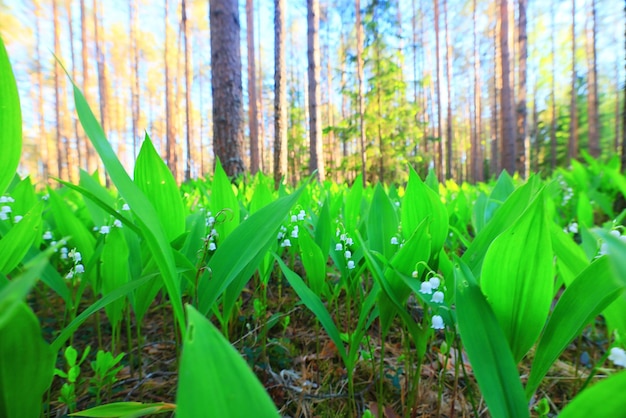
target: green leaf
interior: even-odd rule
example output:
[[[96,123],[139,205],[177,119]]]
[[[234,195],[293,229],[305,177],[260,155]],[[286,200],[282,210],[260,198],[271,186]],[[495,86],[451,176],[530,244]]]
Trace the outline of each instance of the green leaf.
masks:
[[[307,279],[310,287],[316,295],[321,296],[326,288],[326,261],[323,256],[322,251],[310,235],[308,231],[306,230],[300,232],[298,240],[302,262],[305,270]]]
[[[346,230],[351,236],[356,231],[362,221],[361,216],[361,205],[363,194],[363,184],[361,174],[355,180],[347,195],[344,207],[343,219],[345,223]]]
[[[623,371],[599,382],[585,390],[575,397],[559,414],[559,418],[578,418],[601,417],[619,417],[623,416],[626,409],[626,397],[623,396],[626,391],[626,371]]]
[[[156,213],[160,220],[168,240],[172,241],[185,231],[185,208],[177,185],[172,173],[156,151],[148,134],[146,134],[134,168],[134,181],[152,204]]]
[[[502,328],[511,348],[515,361],[519,362],[538,338],[548,316],[553,295],[553,272],[552,266],[553,258],[549,229],[544,208],[544,195],[540,194],[522,216],[509,228],[496,238],[489,248],[485,256],[480,284],[481,288]]]
[[[103,131],[80,90],[72,79],[75,105],[81,124],[101,158],[112,181],[135,215],[136,222],[148,247],[153,254],[163,278],[173,310],[174,316],[182,332],[185,328],[185,321],[180,290],[180,280],[176,268],[173,252],[163,228],[159,216],[151,203],[138,186],[131,180],[110,144],[107,140]]]
[[[4,323],[0,330],[0,415],[4,418],[35,418],[40,416],[42,408],[42,398],[44,393],[50,385],[53,377],[55,356],[49,345],[42,338],[40,326],[36,316],[25,303],[21,302],[13,312],[10,319]]]
[[[395,211],[392,203],[379,182],[375,187],[366,224],[367,228],[368,247],[371,251],[375,251],[381,253],[390,260],[399,245],[392,245],[391,242],[392,237],[397,236],[398,223]]]
[[[223,242],[235,229],[240,224],[240,210],[239,203],[233,189],[232,185],[218,159],[216,162],[211,194],[211,198],[210,207],[216,219],[215,228],[219,235],[219,242]]]
[[[15,175],[21,157],[22,139],[22,123],[21,110],[19,96],[16,82],[4,43],[0,36],[0,144],[2,151],[0,154],[0,195],[3,195]]]
[[[537,348],[526,388],[527,397],[530,398],[551,366],[574,338],[622,292],[626,286],[615,279],[610,268],[608,257],[602,257],[593,263],[586,269],[569,285],[561,296],[546,326]]]
[[[181,418],[202,418],[225,417],[237,418],[260,417],[280,417],[271,399],[260,382],[240,355],[209,321],[191,306],[187,305],[188,325],[187,332],[183,342],[183,349],[180,362],[178,388],[176,399],[176,417]]]
[[[289,269],[281,259],[276,254],[274,256],[287,280],[304,304],[315,316],[335,344],[339,354],[348,367],[348,357],[340,333],[332,318],[321,299],[307,286],[298,274]]]
[[[474,374],[487,404],[491,416],[495,418],[506,418],[529,417],[528,409],[522,385],[518,373],[515,361],[506,338],[492,309],[481,292],[469,267],[459,259],[459,266],[455,268],[457,320],[460,336],[473,368]]]
[[[176,406],[174,404],[166,403],[153,403],[149,404],[137,402],[118,402],[99,406],[71,414],[68,416],[74,416],[98,418],[105,418],[109,417],[114,418],[132,418],[155,414],[174,411]]]
[[[129,281],[129,250],[123,233],[120,228],[113,227],[107,235],[103,247],[101,257],[100,275],[101,279],[101,290],[103,295],[106,295],[125,284]],[[127,302],[123,299],[111,303],[105,307],[105,310],[110,322],[114,329],[118,327],[123,318],[123,312]]]
[[[23,216],[22,220],[13,226],[5,236],[0,239],[0,272],[4,274],[9,274],[24,258],[33,245],[42,235],[41,229],[42,221],[41,215],[44,206],[40,203]]]
[[[278,229],[299,197],[303,189],[301,187],[298,191],[277,200],[266,206],[250,216],[233,231],[218,247],[208,264],[209,280],[201,280],[198,287],[199,311],[205,315],[212,309],[215,302],[221,295],[229,284],[251,263],[255,261],[260,253],[265,253],[276,239],[276,234]]]

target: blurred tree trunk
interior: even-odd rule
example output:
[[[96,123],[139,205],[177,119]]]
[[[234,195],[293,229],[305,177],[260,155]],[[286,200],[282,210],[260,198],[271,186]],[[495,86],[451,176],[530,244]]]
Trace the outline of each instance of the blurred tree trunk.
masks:
[[[131,85],[131,108],[132,130],[133,159],[136,160],[139,146],[140,136],[138,124],[140,111],[139,106],[139,56],[137,35],[136,31],[138,26],[137,17],[137,0],[129,0],[129,36],[131,57],[130,55],[132,70],[130,71],[131,77],[130,83]]]
[[[169,0],[165,0],[164,3],[165,12],[164,16],[165,46],[164,50],[165,90],[166,124],[166,162],[175,179],[178,179],[177,166],[176,137],[176,131],[174,117],[174,109],[172,85],[171,68],[169,46],[170,41],[169,30]]]
[[[51,173],[51,169],[50,164],[53,153],[48,136],[46,132],[44,114],[44,92],[43,94],[44,81],[41,52],[41,6],[38,0],[34,0],[35,30],[35,49],[37,85],[37,118],[38,124],[39,152],[43,166],[42,178],[47,180]]]
[[[447,86],[446,84],[447,93],[446,143],[446,162],[445,167],[446,179],[451,179],[453,175],[453,165],[452,161],[453,149],[452,100],[453,100],[452,93],[453,60],[453,48],[450,39],[450,33],[448,25],[448,13],[447,0],[443,0],[445,33],[446,51]]]
[[[446,171],[444,155],[445,151],[444,142],[442,136],[442,118],[441,87],[442,70],[440,60],[440,47],[439,24],[439,0],[434,0],[434,17],[435,39],[436,80],[437,106],[437,126],[436,130],[437,144],[436,148],[438,167],[437,166],[438,177],[440,181],[444,181]]]
[[[56,176],[64,180],[68,180],[68,173],[67,156],[65,153],[66,149],[64,145],[66,140],[64,128],[65,124],[64,120],[65,114],[65,90],[64,75],[61,74],[61,68],[59,64],[54,62],[55,107],[56,137],[57,163],[57,169]],[[58,0],[53,0],[52,6],[53,10],[54,51],[55,55],[60,58],[62,56],[60,44],[60,25],[58,13]]]
[[[101,4],[94,0],[92,2],[92,7],[94,30],[94,40],[96,55],[96,65],[98,81],[100,121],[105,136],[108,136],[109,132],[108,98],[107,79],[107,71],[104,64],[105,56],[101,42],[100,31],[99,13],[97,5]],[[110,178],[105,174],[105,182],[108,187],[110,184]]]
[[[473,42],[474,64],[474,127],[471,146],[471,165],[472,179],[474,182],[479,181],[483,181],[483,173],[482,136],[481,87],[481,73],[479,49],[478,38],[477,15],[477,0],[473,0]]]
[[[275,186],[277,189],[283,177],[287,180],[288,166],[287,119],[287,91],[286,54],[286,39],[285,26],[286,4],[285,0],[275,0],[275,14],[274,18],[275,32],[275,68],[274,79],[275,89],[274,112],[275,137],[274,142],[274,174]]]
[[[186,135],[186,157],[185,174],[184,179],[188,181],[191,177],[192,152],[191,151],[193,146],[192,135],[193,124],[192,119],[192,107],[191,92],[193,75],[191,58],[190,31],[187,15],[187,5],[186,0],[182,0],[181,7],[181,15],[184,49],[184,61],[185,83],[185,121],[186,125],[185,129]]]
[[[68,177],[71,182],[77,182],[78,171],[82,166],[81,144],[85,139],[80,130],[78,118],[73,118],[73,133],[71,141],[68,133],[68,137],[65,143],[65,153],[67,158],[68,170]],[[65,3],[67,16],[69,35],[69,40],[71,63],[71,72],[72,80],[77,80],[76,61],[74,45],[74,28],[72,15],[71,0],[66,0]],[[75,147],[72,147],[72,142],[74,142]],[[64,95],[66,94],[64,88]]]
[[[87,14],[85,4],[85,0],[80,0],[81,28],[81,41],[82,45],[81,50],[82,72],[83,93],[87,102],[92,104],[90,87],[91,83],[90,77],[88,48],[89,42],[87,31]],[[87,170],[91,173],[96,170],[98,166],[98,162],[95,151],[90,141],[85,137],[85,144],[86,164]]]
[[[577,104],[577,96],[576,85],[577,81],[576,66],[576,0],[572,0],[572,28],[571,32],[572,40],[572,57],[571,93],[570,112],[570,136],[568,146],[568,166],[572,159],[578,159],[578,127]]]
[[[552,2],[551,5],[551,81],[551,115],[550,138],[550,162],[551,172],[555,171],[557,164],[557,150],[556,127],[557,123],[556,104],[556,91],[555,87],[556,71],[556,34],[554,2]]]
[[[243,147],[243,100],[241,71],[242,71],[240,44],[240,25],[238,4],[237,0],[210,0],[210,25],[212,76],[214,154],[219,159],[227,174],[232,177],[236,177],[246,171],[242,153]]]
[[[500,155],[501,159],[501,169],[506,170],[512,175],[516,170],[516,155],[515,115],[514,113],[512,91],[512,72],[510,67],[509,44],[509,27],[508,0],[500,0],[500,8],[501,30],[500,37],[502,89],[500,93],[501,101],[502,127],[501,143],[502,147]]]
[[[623,97],[624,95],[622,114],[622,131],[621,154],[621,172],[626,174],[626,82],[623,88]],[[624,33],[624,48],[626,52],[626,27]],[[626,16],[626,3],[624,6],[624,13]],[[626,70],[626,62],[624,66]]]
[[[256,174],[260,168],[258,125],[257,97],[256,90],[256,75],[254,33],[254,13],[253,0],[246,0],[247,36],[248,77],[248,119],[249,129],[250,151],[250,171],[252,175]]]
[[[493,72],[492,118],[491,116],[492,125],[491,144],[490,169],[490,175],[497,176],[500,169],[500,159],[499,155],[501,150],[500,138],[501,132],[500,128],[502,118],[501,118],[499,102],[502,78],[500,69],[501,51],[498,46],[501,30],[501,22],[498,16],[498,12],[499,0],[495,0],[494,5],[494,19],[493,42],[494,49]]]
[[[588,71],[588,107],[589,151],[592,156],[596,158],[600,156],[601,152],[599,140],[598,96],[597,75],[596,52],[596,4],[595,0],[590,0],[590,7],[589,14],[590,20],[587,32],[587,49]]]
[[[365,186],[367,181],[366,170],[367,158],[366,153],[365,110],[364,73],[363,46],[364,41],[363,26],[361,20],[361,9],[360,0],[355,0],[355,12],[356,20],[355,24],[356,28],[356,54],[357,74],[358,92],[357,96],[358,106],[359,130],[359,139],[361,166],[361,172],[363,185]]]
[[[527,8],[527,0],[518,0],[518,8],[519,12],[518,23],[519,72],[519,79],[517,105],[517,170],[524,179],[527,174],[527,167],[528,167],[526,154],[527,136],[527,106],[526,102],[527,90],[527,59],[528,55],[527,48],[527,18],[526,14]]]

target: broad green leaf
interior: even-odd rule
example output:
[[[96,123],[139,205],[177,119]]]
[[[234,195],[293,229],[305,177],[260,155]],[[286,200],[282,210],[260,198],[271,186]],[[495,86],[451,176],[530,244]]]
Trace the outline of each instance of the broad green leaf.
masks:
[[[593,208],[589,200],[587,193],[582,189],[577,191],[577,219],[579,224],[588,228],[592,227],[594,224],[594,219]]]
[[[185,208],[176,182],[170,170],[158,154],[152,143],[150,137],[146,134],[134,168],[134,181],[151,203],[160,220],[168,240],[172,241],[185,231]]]
[[[114,211],[115,201],[109,192],[97,181],[85,171],[81,169],[79,174],[80,176],[80,180],[79,184],[82,189],[76,190],[83,195],[85,205],[88,210],[95,225],[99,226],[104,224],[108,221],[107,212]],[[83,191],[88,192],[89,196],[83,192]],[[66,182],[61,183],[68,186]],[[92,200],[90,196],[96,198]],[[106,208],[111,210],[104,209]]]
[[[208,320],[191,306],[187,305],[188,327],[183,343],[183,349],[180,363],[176,401],[176,417],[181,418],[206,418],[221,417],[242,418],[257,417],[261,418],[272,417],[278,418],[279,415],[271,399],[264,388],[242,357]]]
[[[514,224],[527,207],[532,200],[536,193],[536,189],[539,181],[536,177],[531,177],[526,184],[515,190],[498,210],[493,217],[478,234],[473,241],[471,245],[465,252],[462,258],[465,263],[471,268],[474,275],[479,276],[485,254],[490,245],[498,235],[508,227]]]
[[[601,417],[622,417],[626,408],[626,398],[623,393],[626,393],[626,371],[622,371],[595,384],[577,395],[559,414],[559,418],[578,418]]]
[[[16,200],[11,205],[13,210],[13,214],[23,215],[32,209],[40,199],[36,193],[30,177],[26,177],[18,182],[11,189],[10,195]]]
[[[21,110],[19,96],[16,82],[4,43],[0,36],[0,146],[2,150],[0,153],[0,195],[4,194],[15,175],[21,157],[22,141],[22,123]]]
[[[216,219],[215,228],[219,235],[219,242],[222,242],[236,229],[240,222],[240,210],[239,203],[233,189],[232,185],[218,159],[215,165],[215,170],[211,192],[211,198],[210,205],[213,215]]]
[[[98,406],[93,408],[71,414],[68,416],[73,416],[99,418],[134,418],[149,415],[174,411],[176,409],[176,405],[169,403],[159,402],[161,403],[149,403],[151,404],[136,402],[118,402]]]
[[[530,398],[551,366],[573,339],[623,291],[626,285],[616,280],[610,268],[608,257],[603,257],[593,263],[586,269],[569,285],[561,296],[545,328],[536,350],[531,371],[526,388],[527,397]]]
[[[52,381],[54,368],[55,356],[49,345],[43,340],[38,319],[26,303],[21,302],[14,310],[9,320],[0,327],[0,415],[4,418],[35,418],[40,416],[42,409],[42,401],[44,392],[48,389]]]
[[[410,177],[402,204],[401,211],[401,216],[402,228],[404,236],[407,240],[412,235],[422,221],[427,218],[432,241],[432,250],[433,254],[437,254],[442,247],[447,237],[448,231],[448,215],[446,207],[441,201],[438,194],[433,191],[425,184],[421,180],[413,168],[411,167]]]
[[[348,360],[346,351],[339,331],[322,300],[307,286],[298,274],[289,269],[281,259],[276,254],[274,256],[287,280],[304,304],[315,316],[335,344],[339,354],[346,364]]]
[[[185,328],[185,321],[180,291],[180,280],[177,272],[172,250],[158,215],[151,203],[138,186],[131,180],[117,156],[111,145],[107,140],[103,131],[80,90],[72,80],[75,104],[81,124],[103,162],[108,174],[122,196],[133,212],[137,224],[148,247],[153,254],[163,278],[173,310],[174,316],[182,332]]]
[[[489,223],[497,211],[515,190],[515,187],[512,179],[507,171],[502,171],[494,187],[491,192],[488,200],[486,204],[483,216],[485,224]]]
[[[459,259],[459,265],[455,269],[457,322],[460,336],[472,366],[473,371],[491,416],[495,418],[506,418],[529,417],[528,407],[516,365],[506,337],[490,305],[483,295],[469,267]]]
[[[228,285],[246,268],[257,259],[258,254],[266,252],[270,246],[276,239],[276,234],[280,226],[299,197],[303,189],[301,188],[292,194],[280,198],[251,215],[232,232],[225,240],[220,243],[208,264],[209,280],[201,280],[198,287],[198,310],[205,315],[212,309],[215,302],[222,294]]]
[[[315,241],[310,236],[309,232],[305,230],[300,232],[298,240],[301,258],[306,274],[307,280],[311,289],[316,295],[320,296],[323,294],[326,287],[326,261],[323,256],[322,251]]]
[[[38,242],[42,234],[41,230],[43,205],[40,203],[23,216],[22,220],[13,226],[6,235],[0,239],[0,272],[4,274],[9,274],[24,258],[35,242]]]
[[[569,285],[576,277],[581,272],[590,264],[583,250],[564,232],[559,228],[557,224],[552,223],[550,227],[551,231],[551,237],[552,247],[557,259],[557,267],[561,277],[566,285]]]
[[[361,204],[363,196],[363,184],[361,175],[358,175],[347,194],[343,212],[343,220],[346,230],[350,234],[354,234],[361,222]]]
[[[314,238],[321,251],[324,262],[328,259],[333,232],[331,221],[331,213],[330,211],[331,199],[327,196],[322,207],[315,228]]]
[[[553,256],[550,238],[550,232],[544,208],[544,196],[542,192],[518,220],[495,239],[489,248],[485,256],[480,284],[483,292],[494,312],[510,345],[515,361],[519,362],[535,342],[539,336],[547,318],[553,296]]]
[[[398,223],[396,214],[392,204],[380,183],[375,186],[374,194],[372,198],[366,225],[367,227],[367,244],[369,249],[380,253],[390,259],[397,249],[399,245],[394,245],[390,243],[393,236],[400,242],[401,240],[398,236]]]
[[[110,232],[105,238],[104,246],[102,250],[100,271],[101,283],[101,291],[103,296],[124,285],[129,281],[129,250],[123,233],[120,228],[113,227]],[[123,318],[123,312],[126,305],[126,301],[123,299],[113,302],[104,308],[110,322],[114,329],[118,327]]]

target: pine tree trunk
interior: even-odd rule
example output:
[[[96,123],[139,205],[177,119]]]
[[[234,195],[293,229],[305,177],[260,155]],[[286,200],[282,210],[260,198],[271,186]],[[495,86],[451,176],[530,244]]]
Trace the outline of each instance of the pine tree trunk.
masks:
[[[474,182],[483,181],[483,174],[482,137],[481,86],[481,78],[480,61],[478,39],[477,16],[477,0],[473,0],[473,27],[474,59],[474,126],[473,141],[471,145],[471,156],[472,178]]]
[[[445,152],[445,147],[442,135],[442,119],[441,86],[442,70],[440,61],[440,47],[439,24],[439,0],[434,0],[434,9],[435,45],[436,75],[437,112],[437,127],[436,129],[437,145],[436,149],[438,165],[438,177],[440,181],[444,181],[446,171],[445,160],[444,156]]]
[[[596,7],[595,0],[590,0],[590,9],[589,13],[590,21],[590,27],[587,32],[588,83],[588,107],[589,151],[592,156],[596,158],[600,156],[601,152],[599,138],[598,94],[597,77],[596,52]]]
[[[177,166],[177,160],[174,113],[174,105],[173,100],[174,96],[173,87],[170,51],[169,45],[170,41],[169,28],[169,0],[165,0],[164,3],[165,12],[164,17],[164,29],[165,33],[164,61],[165,102],[166,114],[166,133],[165,137],[166,147],[166,154],[165,159],[167,164],[175,179],[178,179]]]
[[[73,131],[72,140],[70,140],[69,133],[65,145],[65,154],[67,158],[68,170],[68,177],[71,182],[77,182],[78,170],[83,166],[82,162],[81,143],[83,143],[85,139],[81,134],[78,118],[73,118]],[[73,81],[77,79],[76,62],[74,43],[74,29],[72,15],[71,1],[67,0],[65,2],[68,24],[69,40],[71,63],[71,73]],[[71,142],[74,142],[75,147],[71,147]],[[66,94],[64,88],[64,95]]]
[[[286,41],[285,26],[286,4],[285,0],[275,0],[275,15],[274,19],[275,31],[275,70],[274,79],[275,89],[274,112],[274,127],[275,131],[274,148],[274,174],[275,186],[277,189],[283,177],[287,180],[288,167],[287,118],[287,87],[286,83],[287,79],[286,68]]]
[[[82,45],[81,50],[83,95],[88,103],[93,103],[91,99],[90,85],[91,85],[88,49],[89,41],[87,33],[87,16],[85,4],[85,0],[80,0],[81,28],[81,41]],[[98,161],[96,157],[96,153],[90,141],[85,138],[85,144],[86,164],[87,170],[91,173],[97,169],[98,165]]]
[[[361,11],[360,0],[355,0],[356,30],[356,61],[357,65],[358,99],[359,136],[359,140],[361,163],[361,172],[363,185],[365,186],[367,181],[366,170],[367,170],[366,163],[367,165],[366,149],[365,112],[364,73],[363,50],[364,35],[363,37],[363,26],[361,20]]]
[[[181,7],[181,16],[183,31],[184,55],[185,89],[185,119],[186,125],[185,129],[186,135],[186,149],[187,153],[186,157],[185,174],[184,179],[188,181],[191,177],[192,154],[191,151],[193,146],[192,135],[193,126],[192,117],[192,108],[191,93],[193,73],[192,71],[191,52],[191,46],[189,42],[190,34],[190,30],[187,15],[187,5],[186,0],[182,0]]]
[[[519,79],[517,105],[517,170],[524,179],[526,177],[527,161],[526,154],[527,132],[526,123],[527,125],[527,106],[526,102],[527,90],[527,21],[526,13],[527,7],[527,0],[518,0],[519,20],[518,27],[519,39],[518,37],[519,55]]]
[[[317,177],[320,181],[324,181],[325,177],[325,167],[324,165],[320,106],[321,102],[320,75],[319,25],[319,0],[307,0],[307,15],[308,29],[307,33],[308,45],[308,78],[309,100],[309,124],[310,146],[310,154],[309,169],[311,174],[317,170]]]
[[[55,62],[54,69],[55,101],[56,140],[56,149],[57,167],[56,176],[64,180],[68,180],[67,162],[64,144],[66,140],[64,129],[65,103],[64,99],[65,95],[63,77],[61,74],[61,69],[59,64]],[[61,57],[60,42],[60,25],[58,13],[58,4],[57,0],[53,0],[53,19],[54,41],[54,52],[57,57]]]
[[[240,25],[238,4],[237,0],[210,0],[210,25],[212,73],[213,120],[214,155],[219,159],[227,174],[232,177],[236,177],[245,171],[242,152],[243,148],[243,115],[242,70],[240,47]]]
[[[506,170],[512,175],[516,169],[516,155],[515,114],[514,114],[511,77],[508,34],[509,30],[508,0],[500,0],[500,13],[501,25],[500,42],[501,52],[500,56],[501,60],[501,73],[502,79],[501,102],[502,126],[502,132],[501,169]]]
[[[453,50],[450,38],[450,33],[448,25],[448,15],[447,0],[443,0],[444,15],[445,33],[446,49],[447,87],[447,109],[446,132],[446,163],[445,165],[446,179],[451,179],[453,175],[452,159],[453,151],[453,137],[452,114],[452,87],[453,61]]]
[[[95,0],[93,0],[92,7],[94,30],[94,39],[96,55],[96,65],[98,81],[100,121],[105,136],[108,136],[109,132],[108,98],[107,81],[107,75],[106,68],[104,64],[105,54],[100,37],[100,29],[99,14],[97,5],[100,4]],[[107,187],[110,183],[110,180],[108,176],[105,176]]]
[[[44,78],[42,65],[41,48],[41,7],[39,2],[35,2],[35,7],[34,11],[35,17],[35,29],[36,43],[35,43],[37,83],[37,113],[39,146],[39,151],[43,169],[41,173],[43,179],[47,179],[51,174],[51,169],[50,165],[53,152],[45,127],[44,112]]]
[[[556,57],[556,39],[554,2],[552,3],[551,18],[551,73],[551,115],[550,138],[550,152],[551,160],[550,162],[551,172],[555,171],[557,164],[557,151],[556,128],[557,119],[556,110],[556,92],[555,87],[556,81],[556,65],[555,61]]]
[[[131,104],[132,134],[133,157],[136,161],[139,144],[139,129],[138,125],[139,113],[139,58],[138,43],[136,29],[138,27],[137,16],[137,0],[129,0],[129,37],[131,53],[130,59],[131,71],[130,70],[131,78]]]
[[[259,170],[260,166],[258,127],[258,119],[256,85],[256,75],[254,33],[254,13],[253,0],[246,0],[247,37],[248,76],[248,118],[249,130],[250,152],[250,171],[252,175],[256,174]]]
[[[577,83],[576,64],[576,0],[572,0],[572,29],[571,33],[572,39],[572,57],[571,93],[570,112],[570,136],[568,146],[568,164],[574,159],[578,159],[578,127],[577,102],[576,81]]]

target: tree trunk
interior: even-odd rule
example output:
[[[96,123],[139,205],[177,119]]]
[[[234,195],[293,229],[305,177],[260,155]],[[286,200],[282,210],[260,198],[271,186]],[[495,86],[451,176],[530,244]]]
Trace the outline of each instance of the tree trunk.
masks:
[[[192,117],[192,109],[191,92],[193,75],[192,71],[191,52],[191,46],[189,42],[190,30],[187,15],[187,5],[186,0],[182,0],[181,7],[181,16],[183,31],[184,55],[185,89],[185,119],[186,125],[185,129],[186,133],[186,151],[187,151],[185,171],[185,180],[189,180],[191,176],[192,153],[191,152],[193,146],[192,135],[191,136],[193,126]]]
[[[87,16],[85,4],[85,0],[80,0],[81,28],[81,41],[82,45],[81,49],[82,71],[82,75],[83,93],[85,98],[88,103],[92,103],[90,89],[91,82],[90,79],[88,45],[89,45],[89,41],[87,33]],[[91,173],[96,170],[98,166],[98,162],[95,151],[90,141],[85,138],[85,144],[86,164],[87,170]]]
[[[364,40],[363,27],[361,20],[361,11],[360,0],[355,0],[356,32],[356,61],[357,65],[358,99],[359,137],[361,164],[361,172],[363,185],[365,186],[367,181],[366,170],[367,159],[366,154],[366,148],[365,115],[364,78],[363,45]]]
[[[49,139],[46,132],[44,116],[44,78],[42,65],[41,48],[41,6],[37,0],[34,5],[35,23],[35,33],[36,39],[35,48],[37,84],[37,116],[38,126],[39,148],[39,153],[42,163],[43,170],[41,174],[43,179],[48,179],[51,174],[51,170],[50,163],[53,152],[51,148]]]
[[[481,78],[480,61],[478,39],[477,16],[477,0],[473,0],[473,27],[474,59],[474,126],[473,141],[471,145],[471,157],[472,177],[473,181],[483,181],[483,173],[482,136],[481,87]]]
[[[527,5],[527,0],[518,0],[519,20],[518,27],[519,39],[518,37],[519,53],[519,78],[517,108],[517,170],[524,179],[526,177],[527,165],[526,151],[527,135],[526,123],[527,119],[527,106],[526,101],[527,91],[527,19],[526,15]]]
[[[255,51],[254,36],[254,13],[253,0],[246,0],[247,41],[248,73],[248,118],[249,130],[250,152],[250,171],[252,175],[256,174],[259,170],[260,166],[258,127],[258,119],[256,85]]]
[[[450,38],[450,32],[448,26],[448,15],[447,0],[443,0],[446,49],[447,50],[446,57],[447,79],[447,109],[446,132],[446,171],[446,179],[451,179],[453,174],[452,172],[453,138],[452,113],[452,87],[453,61],[453,50]]]
[[[550,155],[551,159],[550,162],[551,172],[555,171],[557,164],[557,150],[556,127],[557,122],[556,107],[556,92],[555,88],[556,70],[556,51],[555,18],[554,1],[551,5],[551,73],[551,115],[550,138]]]
[[[494,54],[493,81],[492,110],[492,124],[491,147],[490,170],[490,175],[494,176],[498,174],[500,167],[500,159],[499,155],[501,150],[500,137],[501,133],[500,126],[501,119],[499,101],[502,80],[500,68],[501,52],[498,43],[501,31],[501,23],[498,17],[498,12],[499,0],[495,0],[494,7],[494,19],[495,19],[493,35]]]
[[[64,99],[65,95],[63,77],[61,74],[61,69],[59,64],[55,62],[54,67],[55,103],[56,138],[57,162],[57,169],[56,176],[64,180],[68,180],[68,169],[66,157],[64,154],[65,149],[64,145],[64,141],[66,141],[64,129],[65,103]],[[61,57],[60,36],[60,26],[58,12],[58,5],[57,0],[53,0],[53,19],[54,41],[54,52],[57,57]]]
[[[133,157],[136,162],[137,154],[139,146],[139,129],[138,125],[139,113],[139,58],[138,43],[136,31],[138,26],[137,17],[137,0],[129,0],[129,37],[131,53],[131,57],[130,57],[132,69],[130,72],[131,76],[131,108],[132,130]]]
[[[309,124],[310,146],[310,154],[309,169],[311,174],[317,170],[317,177],[320,181],[324,181],[325,177],[325,168],[324,164],[320,104],[321,104],[320,73],[319,27],[319,0],[307,0],[307,15],[308,29],[307,33],[308,45],[308,78],[309,100]]]
[[[99,3],[95,0],[92,3],[92,8],[94,27],[94,41],[95,45],[98,82],[100,121],[105,137],[109,134],[108,100],[107,81],[107,77],[106,68],[104,64],[105,56],[101,42],[100,35],[100,28],[98,8],[97,6]],[[106,183],[108,186],[110,182],[109,177],[105,175]]]
[[[177,164],[176,139],[176,131],[174,117],[174,109],[172,83],[171,68],[169,46],[170,41],[169,30],[169,0],[165,0],[164,3],[165,12],[164,17],[164,41],[165,45],[164,50],[164,68],[166,122],[166,131],[165,135],[166,149],[166,154],[165,159],[167,164],[175,179],[178,179]]]
[[[512,175],[516,169],[516,149],[515,118],[513,104],[509,49],[509,42],[508,37],[509,29],[508,0],[500,0],[500,8],[501,30],[500,36],[502,88],[501,93],[502,131],[501,169],[506,170]]]
[[[578,127],[577,104],[577,99],[576,84],[577,80],[576,67],[576,25],[575,21],[576,17],[576,0],[572,0],[572,29],[571,33],[572,37],[572,65],[571,88],[570,117],[570,136],[568,146],[568,164],[570,164],[571,160],[578,158]]]
[[[242,81],[241,73],[242,69],[240,47],[240,25],[238,4],[237,0],[210,0],[210,24],[212,75],[213,121],[214,154],[219,159],[227,174],[233,178],[245,172],[245,167],[242,156],[243,142],[243,104]]]
[[[442,120],[441,86],[442,70],[440,63],[440,48],[439,25],[439,0],[434,0],[434,9],[435,45],[436,75],[437,110],[437,130],[436,128],[438,163],[438,176],[440,181],[444,181],[445,177],[446,169],[444,156],[445,150],[444,142],[441,134]]]
[[[74,130],[73,141],[68,137],[65,142],[65,154],[67,159],[69,180],[72,182],[77,182],[78,169],[82,166],[81,144],[85,139],[80,132],[78,118],[73,118],[73,132]],[[70,52],[71,60],[71,73],[73,81],[77,79],[76,62],[74,43],[74,31],[72,15],[71,1],[67,0],[65,3],[68,23]],[[75,148],[71,147],[71,142],[74,142]],[[64,88],[64,95],[66,94]]]
[[[275,86],[274,115],[275,122],[274,159],[274,172],[275,186],[277,189],[282,179],[287,177],[288,169],[287,116],[287,87],[286,82],[287,78],[286,67],[286,45],[285,26],[286,4],[285,0],[275,0],[275,15],[274,19],[275,29],[275,69],[274,80]]]
[[[590,27],[587,32],[587,48],[588,70],[588,126],[589,132],[588,137],[590,154],[595,158],[599,157],[601,153],[599,138],[598,94],[597,77],[596,52],[596,4],[595,0],[590,0]]]

